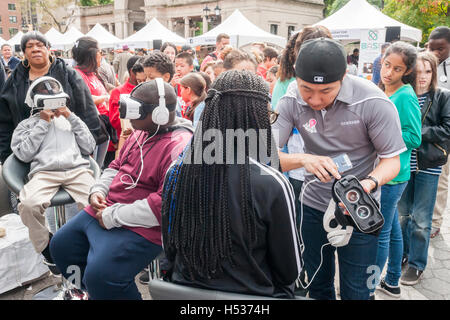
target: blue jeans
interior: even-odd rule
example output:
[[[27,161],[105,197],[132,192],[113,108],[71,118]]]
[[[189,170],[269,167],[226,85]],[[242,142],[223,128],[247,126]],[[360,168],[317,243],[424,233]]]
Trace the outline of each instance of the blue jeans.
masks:
[[[378,239],[378,248],[376,265],[379,267],[380,275],[388,258],[388,267],[385,281],[392,286],[398,286],[398,283],[401,276],[401,263],[403,255],[403,244],[402,233],[399,221],[397,205],[408,183],[406,182],[394,185],[390,185],[386,184],[381,187],[381,212],[385,221]]]
[[[152,243],[136,233],[130,230],[122,228],[104,229],[100,226],[97,220],[82,210],[58,230],[52,238],[50,244],[50,252],[55,263],[66,279],[71,280],[75,274],[74,267],[79,271],[79,280],[82,288],[88,291],[89,299],[98,300],[141,300],[142,298],[135,283],[135,276],[145,267],[162,251],[162,247]]]
[[[400,216],[400,222],[403,234],[404,252],[404,256],[408,258],[408,265],[414,268],[423,271],[427,264],[428,251],[431,229],[433,212],[436,198],[439,176],[420,172],[418,173],[411,173],[411,178],[399,203],[398,208]]]
[[[376,261],[377,249],[377,237],[372,235],[363,234],[355,229],[347,246],[337,248],[339,266],[340,294],[342,300],[368,300],[370,294],[368,282],[371,275],[369,267],[374,265]],[[323,212],[304,205],[303,208],[303,215],[302,234],[305,245],[304,256],[305,268],[310,281],[319,266],[321,257],[320,253],[322,245],[328,242],[325,231],[323,227]],[[321,267],[311,284],[309,288],[309,294],[311,298],[321,300],[336,300],[334,283],[335,271],[335,247],[328,245],[323,248],[323,262]]]

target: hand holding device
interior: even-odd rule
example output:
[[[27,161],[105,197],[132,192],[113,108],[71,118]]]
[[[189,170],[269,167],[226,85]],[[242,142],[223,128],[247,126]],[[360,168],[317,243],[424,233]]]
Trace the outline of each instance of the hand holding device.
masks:
[[[378,183],[375,183],[374,180],[373,180],[366,178],[362,180],[361,179],[360,183],[364,189],[364,191],[368,193],[376,191],[378,186]]]
[[[37,106],[38,108],[42,108],[45,110],[55,110],[61,107],[66,107],[68,104],[68,98],[66,97],[60,97],[48,96],[37,100]]]
[[[348,175],[339,180],[336,180],[332,188],[332,193],[334,201],[343,204],[348,215],[343,213],[342,209],[336,210],[336,218],[341,225],[353,225],[360,231],[364,233],[377,235],[384,223],[384,219],[379,209],[379,205],[369,192],[367,193],[357,178],[351,175]]]
[[[64,107],[60,107],[54,111],[55,116],[58,117],[61,115],[65,117],[66,119],[70,116],[71,112],[65,105]]]
[[[333,177],[337,179],[341,178],[336,165],[330,157],[313,155],[309,155],[305,154],[304,167],[306,171],[305,175],[314,175],[322,182],[330,182]]]
[[[305,162],[304,166],[306,170],[305,175],[310,175],[314,174],[321,182],[330,182],[332,177],[338,179],[342,178],[340,174],[345,172],[349,170],[353,167],[351,162],[347,154],[342,154],[334,158],[327,157],[310,155],[311,157]]]
[[[40,113],[40,119],[44,120],[48,122],[51,122],[55,115],[53,111],[51,110],[41,110]]]

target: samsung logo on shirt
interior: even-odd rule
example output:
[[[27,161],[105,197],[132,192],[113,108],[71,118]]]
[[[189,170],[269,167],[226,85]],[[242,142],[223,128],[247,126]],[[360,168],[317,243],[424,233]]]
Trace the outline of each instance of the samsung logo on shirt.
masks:
[[[345,126],[352,125],[360,123],[360,120],[355,120],[351,121],[341,122],[341,126]]]

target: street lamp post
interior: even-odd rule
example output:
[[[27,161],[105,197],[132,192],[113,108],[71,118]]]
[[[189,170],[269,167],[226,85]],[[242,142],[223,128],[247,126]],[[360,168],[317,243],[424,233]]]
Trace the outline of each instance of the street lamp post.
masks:
[[[221,14],[221,9],[218,4],[217,4],[215,8],[214,9],[214,14],[211,14],[210,16],[211,8],[210,10],[206,4],[205,8],[203,10],[204,16],[203,23],[206,24],[204,23],[209,24],[207,23],[211,22],[213,26],[219,22]],[[203,30],[204,34],[207,30],[208,32],[208,27],[204,25]]]
[[[208,17],[211,10],[209,9],[207,5],[206,5],[204,9],[203,10],[204,15],[207,17]]]
[[[218,3],[216,7],[214,10],[215,10],[215,14],[217,18],[221,15],[221,9],[218,5]]]

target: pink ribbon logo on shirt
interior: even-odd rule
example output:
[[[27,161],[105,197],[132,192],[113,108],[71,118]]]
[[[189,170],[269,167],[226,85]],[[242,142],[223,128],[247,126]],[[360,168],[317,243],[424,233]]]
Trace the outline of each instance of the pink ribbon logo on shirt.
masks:
[[[317,120],[315,119],[310,119],[308,122],[303,125],[303,126],[305,129],[307,131],[311,133],[315,133],[318,131],[315,129],[316,123],[317,125]]]

